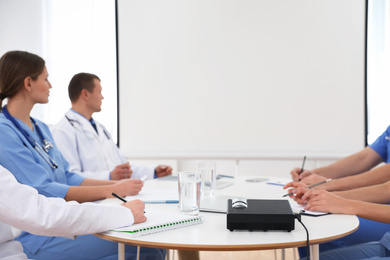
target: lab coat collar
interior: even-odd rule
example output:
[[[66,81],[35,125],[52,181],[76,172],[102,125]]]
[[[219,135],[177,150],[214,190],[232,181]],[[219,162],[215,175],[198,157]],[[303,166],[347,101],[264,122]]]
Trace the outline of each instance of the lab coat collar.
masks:
[[[80,124],[83,130],[94,135],[97,139],[101,134],[98,125],[99,124],[95,122],[97,126],[98,132],[98,134],[95,130],[91,124],[91,122],[86,118],[79,113],[72,109],[70,109],[67,113],[66,111],[66,116],[70,119],[76,121]]]

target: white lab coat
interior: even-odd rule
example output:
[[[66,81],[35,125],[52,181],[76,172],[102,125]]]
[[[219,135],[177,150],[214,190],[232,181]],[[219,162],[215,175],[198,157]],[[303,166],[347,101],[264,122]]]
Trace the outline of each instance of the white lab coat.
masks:
[[[119,149],[112,139],[110,134],[105,127],[96,121],[98,134],[87,119],[78,113],[71,110],[65,114],[66,116],[54,126],[50,130],[59,149],[65,158],[70,163],[69,171],[77,173],[84,177],[97,179],[108,180],[110,177],[110,172],[118,165],[128,161]],[[154,167],[130,164],[133,171],[132,178],[136,178],[140,179],[146,175],[148,179],[153,179],[154,175]]]
[[[115,228],[133,224],[134,220],[133,216],[130,210],[122,206],[110,205],[100,205],[93,203],[86,203],[80,204],[76,202],[67,202],[60,198],[48,198],[39,194],[35,189],[29,186],[18,183],[12,174],[0,165],[0,259],[10,259],[14,260],[27,259],[22,246],[19,242],[14,240],[15,235],[12,231],[11,226],[37,235],[54,236],[61,236],[70,238],[74,238],[74,235],[82,235],[100,232]]]

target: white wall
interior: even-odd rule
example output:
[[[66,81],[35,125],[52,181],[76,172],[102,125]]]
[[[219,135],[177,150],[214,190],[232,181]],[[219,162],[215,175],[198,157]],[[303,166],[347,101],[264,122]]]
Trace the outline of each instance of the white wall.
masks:
[[[71,105],[68,95],[68,84],[73,75],[80,72],[87,72],[97,74],[102,81],[104,99],[101,112],[94,115],[95,119],[104,124],[112,134],[114,140],[117,140],[117,88],[115,16],[115,0],[0,0],[0,56],[9,50],[22,50],[37,54],[45,59],[49,74],[49,79],[52,85],[48,104],[36,105],[32,111],[32,115],[50,125],[57,123],[69,109]]]
[[[0,53],[1,55],[10,50],[23,50],[35,53],[43,57],[44,57],[44,30],[43,30],[45,18],[43,14],[42,4],[42,0],[14,0],[10,1],[4,0],[0,0]]]

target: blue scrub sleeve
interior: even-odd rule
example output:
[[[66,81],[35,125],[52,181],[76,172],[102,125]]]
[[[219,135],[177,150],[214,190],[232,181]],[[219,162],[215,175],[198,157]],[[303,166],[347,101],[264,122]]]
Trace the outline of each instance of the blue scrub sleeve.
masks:
[[[388,148],[390,133],[390,125],[382,134],[382,135],[377,138],[370,146],[370,147],[380,155],[387,164],[388,162],[388,157],[389,159],[388,152]]]

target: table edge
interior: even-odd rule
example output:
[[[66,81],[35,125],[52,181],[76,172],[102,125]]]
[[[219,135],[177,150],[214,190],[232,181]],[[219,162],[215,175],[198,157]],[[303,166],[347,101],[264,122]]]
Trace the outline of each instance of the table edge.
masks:
[[[165,243],[157,242],[153,242],[138,240],[135,238],[121,238],[105,234],[99,233],[93,234],[102,239],[110,241],[129,245],[147,247],[166,249],[183,250],[211,251],[241,251],[262,250],[275,249],[288,248],[301,247],[307,245],[306,240],[302,241],[281,243],[263,244],[254,244],[232,245],[217,245],[181,244]],[[314,245],[329,242],[341,238],[350,234],[356,231],[359,227],[359,225],[354,229],[349,231],[341,234],[324,238],[311,240],[309,241],[310,245]]]

